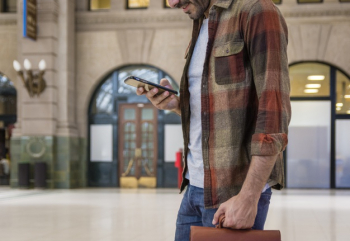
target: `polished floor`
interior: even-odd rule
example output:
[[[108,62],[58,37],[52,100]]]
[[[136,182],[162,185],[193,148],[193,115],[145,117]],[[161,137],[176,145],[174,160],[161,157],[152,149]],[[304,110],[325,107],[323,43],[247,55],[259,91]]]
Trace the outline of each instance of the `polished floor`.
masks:
[[[172,241],[174,236],[176,213],[182,197],[176,189],[131,190],[125,189],[95,189],[61,190],[48,191],[44,190],[24,190],[10,189],[6,187],[0,187],[0,241],[109,241],[113,240],[128,241]],[[283,241],[350,241],[350,190],[286,190],[274,192],[265,229],[277,229],[281,230]]]

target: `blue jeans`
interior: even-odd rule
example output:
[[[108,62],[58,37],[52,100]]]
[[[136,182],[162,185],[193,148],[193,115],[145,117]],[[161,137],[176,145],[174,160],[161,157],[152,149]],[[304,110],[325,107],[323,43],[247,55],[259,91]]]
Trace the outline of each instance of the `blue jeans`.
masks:
[[[203,189],[194,186],[188,185],[178,212],[176,226],[175,241],[188,241],[190,237],[190,226],[198,226],[213,227],[212,222],[215,212],[216,214],[217,209],[204,209],[204,193]],[[262,193],[258,203],[258,210],[253,229],[263,230],[267,215],[269,207],[271,195],[271,188],[269,188],[263,193]]]

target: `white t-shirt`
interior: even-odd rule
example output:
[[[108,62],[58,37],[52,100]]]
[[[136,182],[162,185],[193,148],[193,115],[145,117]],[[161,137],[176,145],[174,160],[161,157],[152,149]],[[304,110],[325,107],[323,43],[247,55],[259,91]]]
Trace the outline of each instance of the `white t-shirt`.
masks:
[[[188,71],[189,88],[190,96],[190,108],[191,112],[190,121],[190,138],[188,147],[189,151],[187,157],[188,167],[188,171],[186,174],[186,178],[188,178],[191,185],[202,188],[204,187],[204,174],[202,150],[202,137],[201,114],[201,83],[204,66],[206,51],[208,40],[208,19],[204,19],[191,59]]]

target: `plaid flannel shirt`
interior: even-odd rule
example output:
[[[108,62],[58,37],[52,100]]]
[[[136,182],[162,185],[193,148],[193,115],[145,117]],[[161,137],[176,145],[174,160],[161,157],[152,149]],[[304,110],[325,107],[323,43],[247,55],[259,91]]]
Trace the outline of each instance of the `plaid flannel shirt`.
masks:
[[[201,85],[201,99],[202,145],[204,172],[204,203],[206,208],[218,207],[222,203],[239,193],[247,174],[252,156],[268,156],[277,155],[277,160],[268,181],[273,188],[280,189],[284,186],[284,166],[282,153],[287,144],[287,133],[291,115],[290,98],[290,84],[288,72],[287,47],[288,36],[286,23],[277,7],[269,0],[217,0],[209,10],[209,36]],[[187,60],[185,65],[180,87],[180,104],[184,141],[184,166],[182,191],[188,183],[184,176],[187,170],[187,160],[190,126],[190,112],[188,82],[187,72],[203,19],[194,21],[191,41],[186,54]]]

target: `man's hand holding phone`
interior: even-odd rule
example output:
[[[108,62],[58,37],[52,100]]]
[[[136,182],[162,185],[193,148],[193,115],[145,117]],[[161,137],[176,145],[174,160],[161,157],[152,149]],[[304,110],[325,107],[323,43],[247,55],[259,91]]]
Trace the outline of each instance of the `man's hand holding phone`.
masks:
[[[158,88],[154,88],[149,91],[146,91],[143,87],[139,87],[136,91],[137,95],[145,95],[151,102],[156,108],[163,110],[168,110],[173,111],[180,115],[181,115],[180,107],[179,106],[180,102],[179,97],[173,94],[168,91],[162,92],[164,93],[158,94],[159,90]],[[173,89],[171,85],[167,79],[163,79],[160,81],[160,85],[166,87],[170,89]]]

